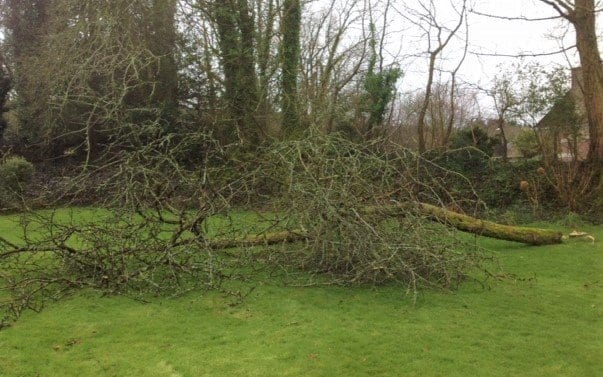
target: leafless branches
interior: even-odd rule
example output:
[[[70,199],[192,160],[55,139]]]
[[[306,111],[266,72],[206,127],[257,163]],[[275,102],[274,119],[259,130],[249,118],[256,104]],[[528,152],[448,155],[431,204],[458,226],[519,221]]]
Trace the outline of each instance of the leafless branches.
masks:
[[[436,67],[436,61],[441,53],[455,36],[462,26],[466,25],[467,2],[463,0],[460,9],[454,8],[458,15],[457,22],[450,27],[444,25],[438,20],[437,13],[437,8],[433,0],[428,1],[430,2],[418,1],[418,9],[414,9],[407,6],[398,12],[402,17],[416,26],[423,31],[424,37],[427,43],[428,65],[428,73],[424,98],[417,121],[418,148],[420,153],[426,152],[425,127],[425,121],[432,93],[432,89]],[[461,61],[461,65],[466,55],[466,48]],[[454,72],[458,71],[457,67]]]

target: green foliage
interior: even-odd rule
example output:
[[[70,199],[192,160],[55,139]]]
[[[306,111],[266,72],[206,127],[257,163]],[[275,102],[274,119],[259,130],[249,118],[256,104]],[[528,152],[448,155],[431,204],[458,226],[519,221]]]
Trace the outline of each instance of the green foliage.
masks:
[[[445,182],[446,188],[467,203],[468,208],[473,206],[476,200],[481,196],[476,190],[477,185],[490,175],[490,161],[496,144],[496,140],[489,137],[481,128],[475,127],[458,131],[453,134],[451,138],[451,149],[443,152],[438,150],[434,150],[428,153],[427,158],[435,164],[445,169],[433,171],[429,169],[431,174],[438,176],[440,181]]]
[[[463,131],[456,134],[453,144],[466,147],[443,152],[433,151],[429,157],[433,162],[455,174],[448,173],[439,177],[442,181],[446,182],[448,189],[460,197],[467,198],[469,203],[478,198],[488,207],[501,210],[516,205],[530,206],[534,204],[525,192],[521,191],[520,184],[523,180],[529,182],[532,198],[538,200],[539,207],[553,206],[557,203],[554,190],[548,181],[539,172],[542,168],[542,162],[535,160],[523,160],[508,162],[492,158],[483,150],[492,151],[493,141],[480,131],[476,132],[478,142],[474,142],[471,132]]]
[[[547,115],[551,115],[548,119],[546,126],[550,127],[567,135],[573,135],[578,132],[583,120],[576,110],[576,103],[573,96],[565,95],[555,101],[553,111]]]
[[[3,207],[11,207],[16,206],[22,197],[27,187],[33,176],[35,170],[32,164],[23,157],[15,156],[11,156],[0,162],[0,205]]]
[[[595,223],[603,223],[603,167],[602,171],[599,176],[599,184],[595,192],[595,203],[593,215]]]
[[[573,212],[569,212],[558,221],[557,222],[559,225],[567,228],[576,229],[584,228],[588,224],[585,220],[580,214]]]
[[[545,213],[551,210],[557,211],[559,206],[554,189],[543,174],[542,162],[538,160],[531,160],[523,159],[506,163],[499,160],[491,161],[488,174],[480,179],[476,177],[479,194],[490,207],[502,209],[520,206],[526,211],[530,209],[532,218],[541,211]],[[529,187],[522,192],[521,186],[522,182],[526,182]]]
[[[371,70],[365,75],[364,88],[366,92],[365,102],[369,116],[368,124],[369,130],[381,125],[383,121],[387,107],[394,97],[396,90],[396,83],[402,75],[402,72],[399,68],[391,67],[378,72]]]
[[[259,99],[255,66],[255,53],[253,40],[254,36],[252,10],[246,0],[234,2],[213,2],[210,8],[217,33],[224,76],[224,97],[228,106],[229,130],[228,134],[233,141],[235,136],[251,145],[257,145],[261,136],[260,125],[255,113],[258,109]]]
[[[0,164],[0,177],[2,180],[4,186],[16,189],[20,186],[30,181],[34,172],[33,164],[28,161],[24,158],[19,156],[12,156],[3,160]]]
[[[536,206],[543,210],[547,205],[554,206],[557,202],[555,191],[549,182],[543,177],[542,161],[522,159],[518,161],[508,162],[491,158],[496,140],[490,137],[480,128],[462,130],[454,134],[451,140],[453,149],[443,153],[433,152],[432,161],[466,178],[457,180],[453,175],[448,175],[447,181],[451,189],[461,196],[470,198],[477,195],[488,207],[502,209],[515,205]],[[519,185],[523,180],[529,183],[529,192],[522,192]]]
[[[518,174],[519,170],[514,165],[495,160],[488,163],[487,172],[481,178],[476,176],[473,177],[479,197],[490,207],[497,208],[506,208],[521,198],[521,192],[519,187],[520,181]]]
[[[367,72],[364,79],[363,111],[368,113],[367,129],[369,136],[373,136],[374,128],[381,126],[384,118],[387,107],[394,97],[396,90],[396,84],[398,80],[402,75],[402,70],[397,67],[382,68],[382,57],[378,56],[377,49],[377,39],[375,25],[371,22],[370,27],[371,34],[370,39],[371,54]],[[376,66],[379,59],[379,67]]]
[[[486,157],[490,157],[494,154],[494,149],[498,142],[497,139],[488,136],[486,132],[482,128],[476,127],[468,128],[455,132],[451,137],[451,149],[458,149],[471,147],[481,151]]]
[[[533,130],[527,129],[523,129],[517,136],[514,140],[515,145],[525,158],[529,158],[534,157],[539,154],[540,150],[538,139],[536,135]]]

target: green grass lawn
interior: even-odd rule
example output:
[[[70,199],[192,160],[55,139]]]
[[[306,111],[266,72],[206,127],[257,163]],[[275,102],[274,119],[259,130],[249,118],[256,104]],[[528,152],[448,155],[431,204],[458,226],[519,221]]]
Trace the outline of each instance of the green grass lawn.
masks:
[[[503,271],[518,277],[492,281],[489,288],[469,282],[455,292],[422,292],[415,303],[403,287],[363,288],[321,287],[300,288],[284,287],[277,282],[255,281],[256,288],[243,304],[234,306],[231,299],[219,293],[192,293],[176,299],[160,299],[144,304],[122,297],[102,297],[89,291],[49,305],[41,314],[27,312],[13,327],[0,332],[0,376],[366,376],[602,376],[603,365],[603,227],[586,227],[597,239],[595,245],[585,240],[571,241],[559,246],[533,247],[495,240],[479,239],[479,244],[495,251]],[[0,218],[0,233],[11,234],[15,226],[6,218]]]

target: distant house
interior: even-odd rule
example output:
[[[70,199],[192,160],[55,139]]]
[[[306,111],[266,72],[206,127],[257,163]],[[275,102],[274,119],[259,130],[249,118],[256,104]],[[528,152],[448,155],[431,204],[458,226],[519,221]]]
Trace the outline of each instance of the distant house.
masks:
[[[514,143],[515,138],[526,128],[513,124],[505,123],[503,127],[507,141],[507,158],[511,160],[522,158],[523,156],[519,150]],[[501,131],[499,125],[499,121],[495,119],[488,119],[483,127],[488,135],[489,136],[496,139],[502,144],[494,149],[494,157],[502,158],[503,152]]]
[[[572,80],[570,90],[551,109],[540,121],[536,126],[536,130],[544,137],[545,145],[545,153],[564,161],[582,160],[586,159],[588,152],[590,143],[586,113],[584,106],[582,86],[582,72],[581,68],[574,68],[572,71]]]

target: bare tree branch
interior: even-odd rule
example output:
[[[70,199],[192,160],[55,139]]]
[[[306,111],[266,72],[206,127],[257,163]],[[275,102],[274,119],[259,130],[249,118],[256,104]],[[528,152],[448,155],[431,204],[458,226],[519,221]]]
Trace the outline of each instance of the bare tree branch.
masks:
[[[481,12],[474,9],[470,9],[469,12],[476,15],[484,17],[492,18],[501,20],[514,21],[522,21],[533,22],[544,21],[557,20],[563,17],[560,15],[556,16],[542,17],[532,18],[524,16],[505,16],[486,13]]]
[[[567,47],[564,47],[559,50],[547,52],[537,52],[531,53],[527,52],[523,53],[512,53],[514,54],[506,53],[490,53],[474,51],[470,51],[471,55],[490,57],[506,57],[515,58],[536,57],[551,56],[556,55],[563,54],[576,48],[576,45],[572,45]]]
[[[574,17],[574,8],[570,4],[563,0],[539,0],[539,1],[548,5],[554,8],[558,12],[560,16],[572,22]]]

